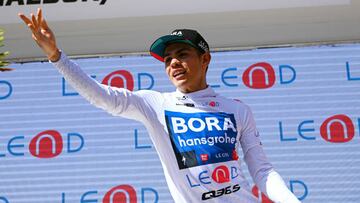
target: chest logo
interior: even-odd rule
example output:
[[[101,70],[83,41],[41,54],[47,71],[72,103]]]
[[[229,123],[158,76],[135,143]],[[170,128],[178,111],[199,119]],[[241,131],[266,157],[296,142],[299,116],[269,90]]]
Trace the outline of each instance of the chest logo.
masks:
[[[220,163],[237,159],[235,147],[237,140],[237,131],[236,122],[233,114],[229,114],[221,112],[213,113],[185,113],[165,111],[165,117],[171,143],[180,169],[182,169],[214,163]]]

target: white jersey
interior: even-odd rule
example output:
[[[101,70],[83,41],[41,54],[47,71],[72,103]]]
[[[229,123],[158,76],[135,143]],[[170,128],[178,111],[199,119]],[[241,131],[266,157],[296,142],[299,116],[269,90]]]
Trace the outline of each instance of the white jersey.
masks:
[[[132,92],[125,89],[112,87],[101,84],[86,75],[76,64],[71,61],[62,53],[60,60],[54,64],[64,76],[67,81],[85,98],[94,105],[105,110],[113,115],[141,121],[146,127],[162,163],[167,184],[176,203],[214,202],[218,203],[233,202],[250,203],[257,202],[257,198],[252,194],[250,186],[246,180],[241,169],[241,163],[237,151],[241,147],[252,178],[260,189],[276,202],[299,202],[288,190],[280,177],[274,170],[264,154],[252,114],[248,106],[241,102],[220,96],[209,87],[203,90],[187,94],[178,91],[170,93],[161,93],[149,90],[144,90]]]

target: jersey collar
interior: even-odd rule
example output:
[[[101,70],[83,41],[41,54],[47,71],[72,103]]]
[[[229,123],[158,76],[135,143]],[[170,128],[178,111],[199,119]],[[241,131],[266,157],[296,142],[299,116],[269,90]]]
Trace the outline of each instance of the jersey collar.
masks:
[[[209,97],[213,97],[217,96],[217,93],[208,85],[205,89],[194,92],[188,93],[182,93],[180,90],[176,89],[176,95],[181,96],[185,96],[191,98],[200,98]]]

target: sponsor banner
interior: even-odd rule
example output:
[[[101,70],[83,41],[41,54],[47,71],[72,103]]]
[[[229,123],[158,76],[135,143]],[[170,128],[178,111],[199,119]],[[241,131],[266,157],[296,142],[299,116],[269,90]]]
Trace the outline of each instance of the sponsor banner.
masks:
[[[134,121],[111,116],[85,101],[49,63],[35,63],[13,64],[14,71],[0,76],[0,203],[85,202],[173,202],[166,185],[161,164],[144,126]],[[360,44],[342,44],[338,45],[295,48],[277,48],[241,51],[213,52],[207,79],[208,83],[221,95],[239,100],[249,105],[252,109],[266,154],[289,188],[302,202],[337,202],[358,203],[360,191],[360,153],[360,110],[359,106],[360,92]],[[242,154],[234,154],[232,150],[236,145],[236,132],[238,128],[234,119],[237,115],[218,113],[178,113],[167,111],[165,116],[170,134],[165,139],[170,139],[181,170],[185,171],[184,177],[192,189],[208,184],[224,184],[216,190],[198,194],[204,201],[238,192],[238,185],[225,185],[240,176],[240,168],[220,164],[237,158],[242,159]],[[122,57],[75,59],[85,72],[100,83],[125,88],[134,91],[145,89],[166,92],[176,90],[169,81],[161,63],[149,56],[126,56]],[[186,172],[186,168],[218,162],[218,168],[200,171],[193,179]],[[254,185],[249,175],[245,172],[253,193],[262,202],[271,203]],[[78,1],[74,3],[59,1],[58,5],[92,5],[100,7],[101,1]],[[210,100],[198,105],[216,108],[223,105]],[[195,107],[186,98],[180,98],[175,102]],[[109,0],[102,6],[111,5]],[[11,7],[19,4],[14,1]],[[244,164],[242,170],[247,171]],[[0,9],[11,8],[4,6]]]
[[[309,7],[344,5],[349,5],[352,0],[321,0],[317,1],[307,0],[298,1],[276,0],[269,2],[257,0],[240,0],[236,1],[232,0],[223,0],[221,4],[215,1],[201,0],[196,1],[186,0],[183,1],[175,7],[166,0],[155,0],[151,1],[131,0],[112,1],[110,0],[0,0],[0,24],[20,23],[16,13],[20,12],[24,13],[35,12],[37,7],[41,7],[45,9],[47,18],[50,21],[86,20],[95,19],[123,18],[130,17],[160,16],[165,15],[171,15],[192,14],[218,12],[227,12],[247,10],[256,10],[275,9],[286,8]],[[188,5],[192,5],[190,10]],[[96,15],[92,14],[96,11]]]

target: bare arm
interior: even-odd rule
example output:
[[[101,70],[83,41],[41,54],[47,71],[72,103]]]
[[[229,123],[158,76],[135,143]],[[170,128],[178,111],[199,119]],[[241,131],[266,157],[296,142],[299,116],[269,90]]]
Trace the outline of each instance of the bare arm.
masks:
[[[56,40],[54,34],[47,24],[45,20],[42,16],[42,11],[39,7],[37,13],[36,17],[32,12],[30,18],[26,17],[24,14],[20,13],[18,14],[19,16],[32,32],[32,37],[34,40],[43,51],[46,55],[49,60],[52,61],[58,61],[60,58],[60,52],[56,44]]]

